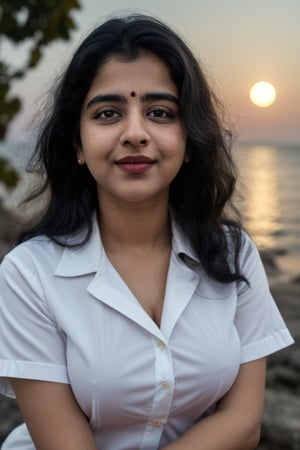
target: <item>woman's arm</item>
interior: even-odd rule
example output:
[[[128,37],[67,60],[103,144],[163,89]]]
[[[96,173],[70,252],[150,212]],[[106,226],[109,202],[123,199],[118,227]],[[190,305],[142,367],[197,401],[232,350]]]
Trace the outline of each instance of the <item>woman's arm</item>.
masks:
[[[260,429],[263,411],[266,362],[264,358],[241,365],[238,375],[232,387],[219,402],[215,413],[197,423],[182,436],[172,443],[166,446],[163,450],[252,450],[256,448],[258,444],[260,435]]]
[[[95,440],[86,418],[76,401],[69,385],[60,383],[49,382],[19,379],[14,378],[10,380],[15,391],[19,407],[30,433],[37,450],[97,450]]]

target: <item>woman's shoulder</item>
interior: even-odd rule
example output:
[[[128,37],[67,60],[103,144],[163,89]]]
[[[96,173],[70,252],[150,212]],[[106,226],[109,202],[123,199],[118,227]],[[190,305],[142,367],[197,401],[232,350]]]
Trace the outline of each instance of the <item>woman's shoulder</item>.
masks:
[[[21,274],[21,272],[33,275],[40,275],[44,273],[56,275],[57,274],[64,276],[87,273],[96,271],[98,267],[100,258],[103,254],[101,241],[98,228],[94,226],[91,234],[87,234],[87,228],[83,227],[71,234],[58,236],[53,238],[42,235],[38,235],[22,242],[6,254],[1,264],[1,272],[3,272],[17,269]]]
[[[8,267],[13,266],[29,270],[34,267],[39,268],[46,266],[49,268],[49,266],[55,267],[60,259],[64,250],[63,246],[59,245],[46,236],[40,235],[27,240],[18,244],[5,255],[1,264],[2,271]]]
[[[257,247],[252,237],[243,229],[241,229],[241,253],[240,257],[246,259],[252,255],[259,255],[259,252]]]
[[[226,224],[223,224],[222,227],[228,243],[229,250],[235,249],[237,244],[239,248],[241,255],[252,251],[256,249],[256,246],[253,240],[246,230],[242,226],[238,225],[230,226]]]

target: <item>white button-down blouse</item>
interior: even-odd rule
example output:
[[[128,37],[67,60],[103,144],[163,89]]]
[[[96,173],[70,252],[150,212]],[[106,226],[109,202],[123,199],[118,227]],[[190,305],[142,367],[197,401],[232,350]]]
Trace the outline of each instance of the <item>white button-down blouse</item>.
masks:
[[[215,404],[232,385],[241,364],[267,355],[292,343],[292,339],[270,294],[265,275],[258,253],[251,240],[244,234],[241,256],[241,268],[251,284],[239,283],[222,284],[208,278],[187,242],[173,223],[173,247],[170,261],[160,328],[150,318],[106,257],[96,220],[93,233],[88,243],[81,248],[59,246],[44,237],[35,238],[18,246],[6,256],[2,264],[0,278],[0,368],[1,392],[5,395],[14,396],[8,378],[13,377],[69,383],[80,406],[88,418],[99,450],[159,449],[182,434],[196,421],[213,411]],[[15,447],[11,436],[9,449],[22,449],[16,442]]]

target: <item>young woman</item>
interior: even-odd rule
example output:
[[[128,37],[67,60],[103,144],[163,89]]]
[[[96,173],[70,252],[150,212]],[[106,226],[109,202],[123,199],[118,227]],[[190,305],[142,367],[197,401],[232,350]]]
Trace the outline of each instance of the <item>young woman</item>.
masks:
[[[257,446],[263,408],[266,355],[292,343],[292,339],[271,297],[258,253],[250,239],[226,213],[235,185],[234,169],[230,154],[230,143],[218,117],[214,98],[195,59],[183,41],[165,25],[150,17],[132,15],[107,21],[88,36],[76,52],[57,89],[36,145],[36,158],[46,176],[44,190],[49,190],[49,201],[44,213],[35,224],[22,235],[20,244],[6,256],[1,268],[0,369],[2,394],[16,396],[26,424],[16,429],[6,440],[2,450],[155,450],[242,450],[253,449]]]

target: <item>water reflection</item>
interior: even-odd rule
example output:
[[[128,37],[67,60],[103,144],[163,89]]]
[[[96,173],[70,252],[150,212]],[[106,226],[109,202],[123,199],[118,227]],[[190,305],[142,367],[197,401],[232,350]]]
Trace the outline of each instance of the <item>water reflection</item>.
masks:
[[[237,159],[240,175],[239,187],[243,198],[238,204],[243,216],[244,225],[260,248],[273,249],[276,245],[276,236],[281,232],[280,221],[280,214],[279,191],[278,182],[279,178],[278,173],[278,162],[276,156],[276,149],[270,146],[252,146],[237,148]]]

